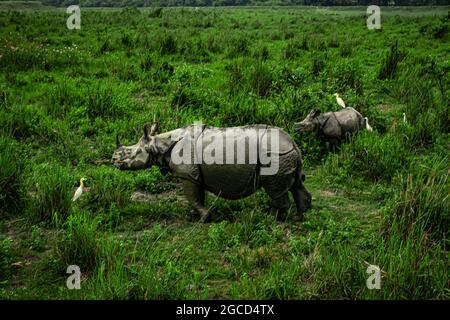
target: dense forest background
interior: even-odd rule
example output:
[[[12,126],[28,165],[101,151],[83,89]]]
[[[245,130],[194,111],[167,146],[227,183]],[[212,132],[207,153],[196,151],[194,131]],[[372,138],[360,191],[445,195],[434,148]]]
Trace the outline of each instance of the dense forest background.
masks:
[[[335,6],[368,5],[394,5],[398,6],[419,5],[450,5],[450,0],[43,0],[42,3],[54,6],[67,6],[73,4],[79,4],[86,7],[144,7],[153,6],[157,7],[180,6],[263,6],[280,5],[284,6],[299,5],[312,5]]]

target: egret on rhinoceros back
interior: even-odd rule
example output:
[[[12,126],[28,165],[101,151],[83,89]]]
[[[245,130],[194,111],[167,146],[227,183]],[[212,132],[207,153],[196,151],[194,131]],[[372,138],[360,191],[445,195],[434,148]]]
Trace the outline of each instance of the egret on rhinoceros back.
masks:
[[[343,109],[347,108],[346,107],[345,103],[341,97],[340,97],[338,93],[335,93],[332,95],[336,97],[336,100],[339,106]]]
[[[182,179],[184,194],[196,213],[200,215],[200,221],[205,222],[210,216],[210,212],[205,207],[205,190],[226,199],[239,199],[249,196],[262,187],[272,199],[272,212],[283,213],[290,207],[288,192],[293,195],[297,211],[296,220],[303,220],[303,213],[311,206],[311,195],[304,186],[305,176],[302,172],[302,162],[300,150],[290,136],[279,128],[265,125],[251,125],[242,127],[220,128],[196,124],[158,134],[159,124],[144,125],[144,134],[136,144],[131,146],[122,146],[116,136],[116,148],[112,157],[113,165],[122,170],[134,170],[148,168],[156,164],[163,173],[172,172]]]

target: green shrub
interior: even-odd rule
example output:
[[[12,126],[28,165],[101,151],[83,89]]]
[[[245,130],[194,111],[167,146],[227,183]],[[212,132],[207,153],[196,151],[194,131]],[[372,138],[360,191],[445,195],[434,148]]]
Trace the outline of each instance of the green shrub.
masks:
[[[46,61],[44,52],[30,47],[32,46],[25,47],[20,45],[14,46],[5,46],[0,50],[0,54],[2,57],[0,60],[0,68],[6,72],[10,72],[27,71],[33,69],[46,69]]]
[[[180,50],[180,54],[182,54],[185,61],[192,63],[207,62],[211,61],[211,56],[208,50],[207,45],[202,39],[197,38],[192,40],[185,40]]]
[[[376,250],[373,258],[374,264],[379,266],[383,272],[381,282],[382,290],[373,290],[372,294],[377,298],[390,299],[449,299],[448,284],[448,254],[445,250],[444,246],[440,244],[430,244],[425,233],[415,233],[415,237],[409,237],[406,239],[401,235],[394,233],[389,235],[386,240],[379,240],[379,245]]]

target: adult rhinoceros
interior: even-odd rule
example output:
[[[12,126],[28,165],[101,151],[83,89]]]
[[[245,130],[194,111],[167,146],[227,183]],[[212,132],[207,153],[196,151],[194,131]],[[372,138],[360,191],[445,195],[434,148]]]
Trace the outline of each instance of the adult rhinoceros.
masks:
[[[120,169],[127,170],[144,169],[156,165],[164,172],[172,172],[182,179],[185,197],[200,216],[200,221],[205,222],[211,214],[205,207],[205,190],[226,199],[237,199],[247,197],[262,187],[272,199],[272,211],[283,213],[289,208],[288,191],[292,193],[297,211],[296,220],[303,220],[303,213],[311,206],[311,196],[303,184],[305,177],[302,173],[302,161],[300,152],[293,139],[279,128],[265,125],[252,125],[243,127],[219,128],[195,124],[157,135],[158,125],[144,125],[144,134],[136,144],[131,146],[122,146],[116,135],[116,148],[112,157],[113,164]]]
[[[298,132],[305,132],[316,131],[319,138],[327,140],[331,142],[333,146],[337,146],[339,143],[350,135],[364,128],[372,132],[372,129],[368,123],[367,117],[363,117],[360,113],[351,107],[347,107],[336,112],[328,112],[321,114],[319,110],[313,109],[303,121],[294,124],[294,130]]]

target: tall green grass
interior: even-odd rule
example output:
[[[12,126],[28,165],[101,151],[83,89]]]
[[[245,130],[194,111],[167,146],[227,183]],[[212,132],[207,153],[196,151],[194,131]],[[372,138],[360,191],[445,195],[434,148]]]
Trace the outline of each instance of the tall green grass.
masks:
[[[355,177],[363,177],[369,180],[376,181],[382,180],[391,181],[397,173],[405,171],[409,166],[409,154],[401,139],[395,135],[389,134],[382,136],[375,132],[372,133],[365,131],[352,139],[350,143],[343,145],[338,154],[331,155],[325,162],[324,170],[328,170],[337,179],[347,179],[348,176]]]
[[[30,221],[35,222],[39,222],[54,223],[60,220],[64,221],[70,214],[72,209],[72,199],[75,189],[78,185],[74,184],[74,179],[69,175],[67,167],[63,167],[57,164],[52,163],[48,163],[35,168],[34,176],[35,186],[35,192],[29,212]]]
[[[0,136],[0,169],[1,167],[0,176],[0,216],[4,216],[12,214],[19,213],[24,207],[26,199],[25,195],[24,176],[24,162],[23,160],[24,154],[20,151],[20,145],[11,140]]]

